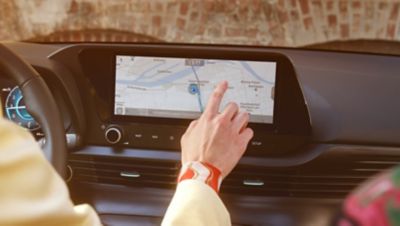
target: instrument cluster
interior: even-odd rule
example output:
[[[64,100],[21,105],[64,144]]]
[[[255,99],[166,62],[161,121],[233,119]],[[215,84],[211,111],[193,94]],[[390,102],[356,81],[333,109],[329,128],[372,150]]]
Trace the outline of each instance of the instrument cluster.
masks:
[[[37,139],[43,137],[43,133],[42,133],[40,125],[28,111],[20,88],[11,82],[5,79],[0,79],[0,89],[1,87],[0,93],[3,116],[17,124],[25,128],[31,132]]]

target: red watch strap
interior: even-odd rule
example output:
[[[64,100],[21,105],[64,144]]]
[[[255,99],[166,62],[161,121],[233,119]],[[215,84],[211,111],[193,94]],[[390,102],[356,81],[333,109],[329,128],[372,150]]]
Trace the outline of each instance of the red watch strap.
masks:
[[[197,162],[189,162],[184,164],[181,169],[178,179],[178,183],[185,180],[190,179],[197,180],[203,182],[208,185],[214,190],[218,193],[222,180],[221,173],[219,169],[212,165],[208,163],[204,162],[200,162],[196,161]]]

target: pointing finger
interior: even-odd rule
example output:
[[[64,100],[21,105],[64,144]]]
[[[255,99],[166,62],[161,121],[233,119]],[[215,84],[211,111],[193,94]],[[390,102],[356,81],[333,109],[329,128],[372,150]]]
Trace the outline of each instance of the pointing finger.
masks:
[[[217,114],[218,114],[219,107],[221,103],[223,96],[226,91],[228,87],[228,85],[227,81],[222,81],[224,82],[219,83],[213,92],[210,98],[209,99],[207,106],[204,113],[206,116],[211,117]]]

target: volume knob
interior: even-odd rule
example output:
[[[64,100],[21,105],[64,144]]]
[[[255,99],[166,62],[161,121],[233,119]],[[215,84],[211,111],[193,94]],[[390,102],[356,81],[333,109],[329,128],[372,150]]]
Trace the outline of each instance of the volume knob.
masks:
[[[105,134],[105,138],[107,142],[111,144],[115,144],[120,142],[122,138],[122,132],[119,128],[113,127],[109,127],[111,128],[106,129]]]

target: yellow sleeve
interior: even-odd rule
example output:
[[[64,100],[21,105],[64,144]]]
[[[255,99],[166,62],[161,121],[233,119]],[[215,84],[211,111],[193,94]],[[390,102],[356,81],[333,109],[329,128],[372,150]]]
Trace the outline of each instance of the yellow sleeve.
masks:
[[[76,206],[71,202],[68,190],[64,182],[55,171],[50,164],[45,158],[38,145],[29,132],[8,121],[0,118],[0,221],[0,225],[22,225],[61,226],[65,225],[72,226],[84,226],[88,225],[92,226],[101,225],[100,221],[96,213],[91,206],[85,204]]]
[[[228,212],[220,198],[218,197],[217,193],[204,183],[196,180],[186,180],[179,183],[173,198],[163,219],[162,226],[188,226],[186,225],[195,226],[230,226],[231,224],[230,217]]]

